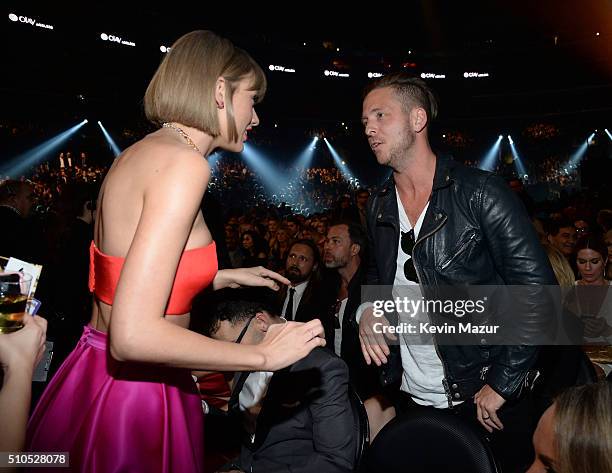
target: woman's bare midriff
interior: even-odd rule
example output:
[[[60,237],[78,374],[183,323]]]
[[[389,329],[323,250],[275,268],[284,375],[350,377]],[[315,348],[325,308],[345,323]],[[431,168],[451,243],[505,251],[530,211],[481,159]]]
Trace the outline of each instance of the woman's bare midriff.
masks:
[[[102,332],[107,332],[110,325],[110,322],[112,306],[97,300],[94,300],[92,316],[90,323],[93,328]],[[190,313],[178,315],[169,315],[163,317],[169,322],[184,328],[188,328],[190,320]],[[133,315],[137,317],[138,313]]]

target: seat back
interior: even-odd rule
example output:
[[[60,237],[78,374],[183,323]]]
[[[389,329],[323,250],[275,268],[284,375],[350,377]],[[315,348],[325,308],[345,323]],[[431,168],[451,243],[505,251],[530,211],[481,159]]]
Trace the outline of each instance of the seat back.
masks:
[[[360,471],[362,459],[365,452],[369,445],[370,437],[369,423],[367,413],[364,404],[357,392],[352,385],[349,384],[348,392],[354,416],[356,429],[357,429],[356,438],[357,443],[355,457],[355,467],[354,471]]]
[[[367,471],[371,473],[429,473],[434,472],[457,473],[498,473],[499,470],[492,453],[484,437],[472,427],[452,413],[428,408],[413,410],[394,419],[382,429],[369,449],[367,460]]]

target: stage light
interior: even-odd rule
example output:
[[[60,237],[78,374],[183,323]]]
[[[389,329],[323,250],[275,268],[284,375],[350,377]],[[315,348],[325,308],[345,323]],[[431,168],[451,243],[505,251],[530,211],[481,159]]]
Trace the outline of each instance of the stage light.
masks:
[[[591,134],[587,140],[588,146],[591,146],[595,144],[595,139],[597,130],[595,130],[595,132]]]
[[[356,181],[345,162],[327,139],[328,138],[323,138],[337,167],[342,175],[346,181],[353,183],[353,181]]]
[[[612,135],[608,129],[606,127],[605,132],[610,139],[612,140]]]
[[[120,148],[117,145],[100,121],[97,121],[98,124],[107,142],[107,143],[113,152],[114,156],[117,157],[121,152]]]
[[[367,76],[369,77],[367,78],[379,78],[383,76],[383,74],[382,73],[372,72],[368,72]]]
[[[79,130],[83,126],[88,122],[87,118],[67,130],[44,142],[32,149],[13,158],[0,168],[0,175],[4,174],[13,177],[19,177],[31,168],[37,165],[49,157],[50,154],[55,151]]]
[[[567,166],[571,168],[577,168],[582,160],[586,154],[589,144],[596,134],[592,133],[577,149],[572,155],[567,162]]]
[[[316,144],[319,138],[315,136],[301,154],[299,155],[294,164],[293,167],[299,169],[299,170],[303,169],[307,169],[310,165],[316,149]]]
[[[524,164],[510,135],[508,135],[508,139],[510,144],[511,151],[514,158],[514,163],[518,174],[520,178],[521,176],[525,179],[528,177],[526,169]]]
[[[215,151],[207,157],[207,160],[211,168],[214,168],[220,160],[222,156],[220,152],[216,151]]]
[[[487,153],[480,163],[478,167],[481,169],[490,171],[495,168],[495,164],[499,156],[500,147],[503,136],[499,134],[498,138],[491,148]]]
[[[164,45],[161,45],[160,47],[160,51],[163,53],[169,53],[171,49],[172,48]]]
[[[248,143],[244,143],[244,148],[241,154],[248,166],[254,171],[256,176],[266,190],[270,197],[273,195],[281,192],[287,179],[277,171],[278,166],[276,165],[253,145]]]

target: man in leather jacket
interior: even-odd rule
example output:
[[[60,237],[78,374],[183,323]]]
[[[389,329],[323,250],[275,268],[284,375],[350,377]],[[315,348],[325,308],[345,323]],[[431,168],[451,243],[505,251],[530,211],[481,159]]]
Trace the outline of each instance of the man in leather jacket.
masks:
[[[434,95],[424,82],[401,73],[387,75],[371,85],[364,99],[362,121],[370,145],[379,164],[391,167],[394,174],[370,199],[366,213],[370,251],[367,284],[393,286],[418,284],[422,286],[511,285],[533,286],[533,296],[523,304],[522,321],[527,332],[541,329],[541,317],[546,299],[538,297],[538,288],[544,285],[557,285],[555,276],[524,208],[503,180],[487,172],[465,167],[433,153],[428,140],[428,126],[438,111]],[[440,345],[421,347],[397,345],[397,336],[387,334],[387,339],[396,341],[392,347],[373,329],[375,323],[392,324],[396,321],[374,316],[372,308],[362,303],[357,315],[363,354],[367,362],[380,366],[382,385],[392,385],[401,380],[401,390],[412,403],[440,408],[456,408],[458,403],[475,404],[474,416],[488,432],[505,428],[496,413],[505,403],[519,398],[529,380],[529,373],[536,359],[538,348],[530,344],[491,346],[484,337],[478,345],[466,346]]]

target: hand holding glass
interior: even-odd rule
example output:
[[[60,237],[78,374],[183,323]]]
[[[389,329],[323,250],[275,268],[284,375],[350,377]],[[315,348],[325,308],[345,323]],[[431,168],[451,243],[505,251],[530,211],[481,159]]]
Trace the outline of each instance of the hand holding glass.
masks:
[[[18,272],[4,272],[0,271],[0,333],[9,333],[23,328],[23,317],[27,307],[29,290],[32,279],[31,275]]]

